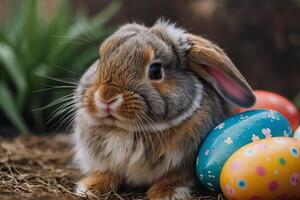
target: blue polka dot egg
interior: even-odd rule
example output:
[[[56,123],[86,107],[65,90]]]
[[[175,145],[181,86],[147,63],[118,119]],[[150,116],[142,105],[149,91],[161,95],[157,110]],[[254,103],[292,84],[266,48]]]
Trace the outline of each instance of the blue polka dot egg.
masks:
[[[268,110],[252,110],[246,112],[240,113],[225,120],[211,131],[206,138],[201,147],[197,158],[196,167],[197,176],[201,184],[212,191],[220,192],[220,184],[219,182],[221,171],[227,159],[236,151],[245,145],[266,138],[286,136],[288,137],[292,137],[292,131],[289,123],[286,118],[276,111]],[[254,151],[250,150],[246,153],[250,155],[255,153]],[[244,182],[238,183],[243,187]]]

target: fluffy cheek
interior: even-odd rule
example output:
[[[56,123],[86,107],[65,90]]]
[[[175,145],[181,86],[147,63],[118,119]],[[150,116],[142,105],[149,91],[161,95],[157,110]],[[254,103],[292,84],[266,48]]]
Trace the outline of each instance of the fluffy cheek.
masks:
[[[83,105],[86,109],[90,115],[95,116],[97,115],[98,111],[98,109],[97,109],[94,96],[97,90],[97,86],[96,85],[92,85],[89,89],[87,89],[84,95],[83,101]]]
[[[141,96],[135,93],[130,91],[127,91],[122,94],[123,100],[122,104],[118,107],[117,112],[118,116],[120,116],[123,120],[128,122],[135,121],[140,121],[144,119],[145,118],[145,114],[147,109],[146,105]]]
[[[177,84],[175,80],[168,80],[167,82],[157,83],[152,83],[152,84],[159,93],[163,96],[167,96],[175,92],[176,92],[176,84]]]

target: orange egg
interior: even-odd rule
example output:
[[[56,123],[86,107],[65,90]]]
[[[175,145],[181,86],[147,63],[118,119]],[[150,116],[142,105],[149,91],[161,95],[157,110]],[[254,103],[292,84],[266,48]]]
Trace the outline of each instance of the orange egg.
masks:
[[[225,196],[230,200],[274,200],[280,199],[293,200],[300,200],[300,141],[293,138],[285,137],[276,137],[274,138],[270,138],[251,143],[241,148],[233,154],[231,156],[226,162],[222,170],[220,178],[220,185]]]
[[[275,93],[266,91],[257,90],[255,91],[254,91],[256,98],[257,98],[256,103],[254,106],[247,109],[242,108],[238,108],[237,111],[239,112],[243,112],[247,110],[260,109],[269,109],[274,110],[279,112],[287,118],[290,123],[293,130],[296,130],[299,124],[300,119],[298,110],[297,109],[294,104],[284,97]]]

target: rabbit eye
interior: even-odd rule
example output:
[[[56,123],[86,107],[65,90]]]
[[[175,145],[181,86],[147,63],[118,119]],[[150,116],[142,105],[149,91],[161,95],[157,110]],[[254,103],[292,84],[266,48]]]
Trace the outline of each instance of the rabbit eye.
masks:
[[[162,67],[160,63],[154,63],[150,65],[149,70],[149,78],[152,80],[160,80],[162,77]]]

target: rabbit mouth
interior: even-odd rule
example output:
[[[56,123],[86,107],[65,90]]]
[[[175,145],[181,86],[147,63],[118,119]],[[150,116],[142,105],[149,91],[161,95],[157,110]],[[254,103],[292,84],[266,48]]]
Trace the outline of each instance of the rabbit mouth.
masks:
[[[116,116],[110,115],[106,117],[108,120],[117,120],[117,118],[115,117]]]

